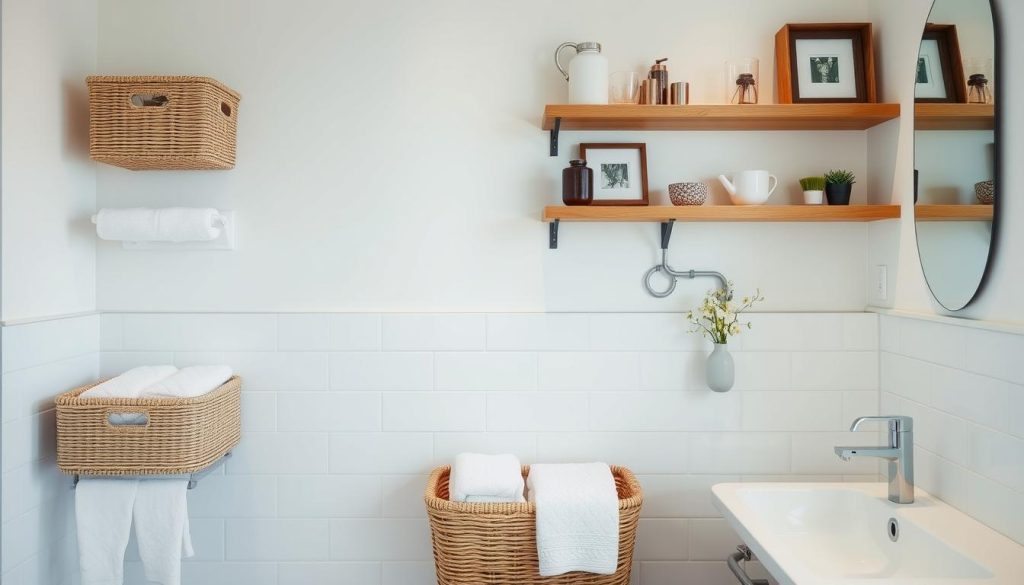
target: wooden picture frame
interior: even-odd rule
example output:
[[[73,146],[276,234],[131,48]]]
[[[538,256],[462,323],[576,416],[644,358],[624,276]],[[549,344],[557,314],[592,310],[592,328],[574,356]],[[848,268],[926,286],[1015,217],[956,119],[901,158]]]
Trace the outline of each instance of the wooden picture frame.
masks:
[[[938,47],[939,69],[943,77],[943,85],[945,89],[945,97],[917,97],[915,91],[915,103],[967,103],[966,81],[956,25],[944,25],[928,23],[922,36],[922,47],[926,41],[935,41]],[[919,64],[924,57],[919,52]]]
[[[646,143],[580,143],[580,158],[596,165],[591,167],[594,173],[593,198],[590,206],[644,206],[649,205]],[[628,154],[624,151],[636,151],[636,154]],[[616,197],[621,189],[623,197]],[[639,183],[634,183],[635,177],[639,177]]]
[[[783,26],[775,36],[776,70],[776,97],[779,104],[806,103],[877,103],[877,92],[872,23],[790,23]],[[837,60],[834,65],[845,70],[852,65],[853,81],[844,73],[845,82],[840,85],[837,72],[835,81],[837,89],[848,88],[847,95],[831,97],[801,95],[801,81],[807,87],[807,75],[814,75],[810,70],[811,64],[801,70],[801,61],[798,57],[798,41],[817,41],[826,42],[833,41],[848,41],[851,45],[851,63],[844,65]],[[816,79],[813,83],[822,83]]]

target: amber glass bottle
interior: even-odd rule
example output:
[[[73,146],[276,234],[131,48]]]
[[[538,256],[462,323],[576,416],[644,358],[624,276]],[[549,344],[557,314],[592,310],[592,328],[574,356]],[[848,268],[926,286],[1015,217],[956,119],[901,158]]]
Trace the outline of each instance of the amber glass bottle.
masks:
[[[564,204],[572,206],[579,205],[589,205],[593,198],[593,170],[586,166],[586,160],[571,160],[570,167],[563,169],[562,180],[562,199]]]

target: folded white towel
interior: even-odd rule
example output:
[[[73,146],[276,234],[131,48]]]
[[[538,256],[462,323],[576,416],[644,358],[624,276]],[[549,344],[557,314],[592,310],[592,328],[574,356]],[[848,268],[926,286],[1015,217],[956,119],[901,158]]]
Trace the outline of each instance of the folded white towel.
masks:
[[[613,476],[607,464],[601,463],[581,464],[536,464],[531,466],[527,481],[530,502],[536,502],[536,534],[540,573],[542,577],[558,575],[573,571],[582,571],[607,575],[615,573],[618,559],[619,533],[618,499]]]
[[[179,398],[200,396],[213,390],[225,383],[234,374],[230,366],[220,365],[185,367],[155,383],[144,388],[139,396],[146,397],[172,397]]]
[[[216,240],[221,235],[220,214],[218,210],[211,208],[192,208],[177,207],[157,209],[144,208],[102,209],[96,214],[96,227],[98,236],[104,240],[127,241],[169,242],[208,241]]]
[[[456,456],[451,472],[449,484],[450,501],[467,501],[470,496],[477,497],[472,501],[509,501],[526,502],[523,496],[524,486],[520,462],[516,456],[510,454],[494,455],[463,453]]]

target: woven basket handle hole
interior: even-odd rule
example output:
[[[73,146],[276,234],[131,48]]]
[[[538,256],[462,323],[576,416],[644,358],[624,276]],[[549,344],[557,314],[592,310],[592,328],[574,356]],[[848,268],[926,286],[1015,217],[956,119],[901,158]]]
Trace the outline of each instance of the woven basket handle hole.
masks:
[[[143,412],[110,412],[107,416],[107,424],[113,427],[147,427],[149,424],[149,418],[147,413]]]
[[[232,107],[227,103],[222,101],[221,106],[221,110],[223,114],[227,117],[230,117],[232,113]]]
[[[135,107],[161,107],[166,106],[170,99],[166,95],[158,94],[140,94],[131,95],[131,104]]]

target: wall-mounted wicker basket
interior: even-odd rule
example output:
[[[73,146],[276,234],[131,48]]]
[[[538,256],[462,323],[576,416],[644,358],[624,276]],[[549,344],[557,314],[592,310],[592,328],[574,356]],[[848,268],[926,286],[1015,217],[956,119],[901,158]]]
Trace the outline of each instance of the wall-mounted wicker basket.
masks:
[[[95,384],[77,388],[56,397],[57,436],[57,465],[64,473],[74,475],[168,475],[193,473],[212,465],[239,443],[241,428],[240,401],[241,379],[237,375],[213,391],[195,398],[81,398],[80,395]],[[129,415],[137,413],[145,414],[145,423],[137,425],[114,425],[110,423],[110,415]]]
[[[91,76],[87,78],[90,113],[90,155],[93,160],[133,170],[231,169],[235,164],[237,120],[240,95],[212,78],[181,76]]]
[[[573,572],[553,577],[540,577],[536,538],[536,505],[532,503],[478,503],[454,502],[449,500],[450,465],[433,469],[426,486],[425,501],[431,529],[438,585],[488,584],[503,585],[629,585],[635,538],[643,499],[641,486],[632,473],[624,467],[611,466],[619,499],[619,549],[617,570],[613,575]],[[529,466],[523,466],[523,480],[528,476]]]

